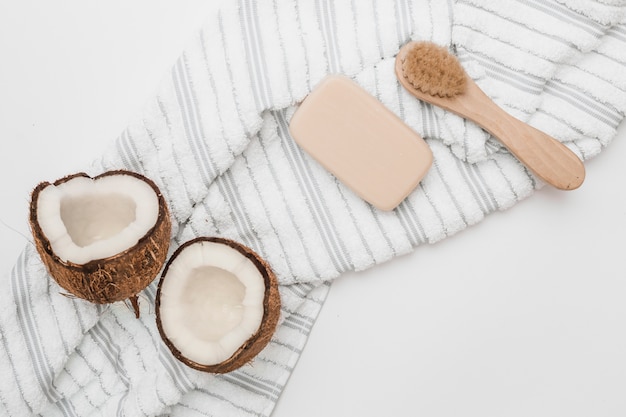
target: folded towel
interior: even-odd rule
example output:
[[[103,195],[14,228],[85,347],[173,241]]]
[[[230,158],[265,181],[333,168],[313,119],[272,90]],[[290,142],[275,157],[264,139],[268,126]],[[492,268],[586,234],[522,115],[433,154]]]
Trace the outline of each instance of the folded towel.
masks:
[[[624,1],[470,0],[380,0],[369,2],[318,0],[239,1],[227,2],[184,51],[156,95],[100,159],[93,163],[89,174],[125,167],[153,178],[167,198],[173,221],[172,250],[190,238],[202,235],[224,236],[247,244],[269,261],[281,282],[282,316],[276,335],[253,363],[231,373],[218,376],[197,372],[179,363],[162,343],[154,322],[155,281],[141,295],[142,318],[138,320],[122,303],[100,306],[61,296],[32,247],[27,247],[0,289],[0,408],[5,415],[245,416],[270,414],[298,359],[333,280],[345,271],[364,269],[453,234],[531,195],[541,184],[500,145],[472,123],[418,101],[401,89],[393,72],[394,55],[408,39],[426,39],[455,48],[468,73],[506,110],[557,137],[584,159],[597,155],[612,138],[626,111],[626,26]],[[289,137],[288,124],[299,102],[328,73],[348,74],[426,138],[435,156],[433,168],[414,192],[393,212],[379,212],[356,196],[303,152]]]

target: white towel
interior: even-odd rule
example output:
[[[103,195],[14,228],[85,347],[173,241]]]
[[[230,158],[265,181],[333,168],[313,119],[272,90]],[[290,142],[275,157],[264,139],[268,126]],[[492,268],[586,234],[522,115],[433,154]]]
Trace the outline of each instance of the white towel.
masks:
[[[506,110],[560,139],[584,159],[597,155],[612,138],[626,111],[626,1],[538,0],[380,0],[369,2],[318,0],[243,1],[226,3],[183,53],[156,95],[92,168],[90,175],[117,168],[133,169],[155,180],[167,198],[173,217],[172,250],[188,239],[201,235],[226,236],[252,247],[270,262],[280,279],[283,307],[280,325],[269,346],[251,364],[227,375],[215,376],[195,371],[176,361],[160,339],[155,324],[154,303],[156,280],[141,295],[142,318],[138,320],[122,303],[102,307],[61,296],[59,287],[50,279],[32,246],[26,248],[0,290],[0,411],[6,415],[246,416],[270,415],[298,359],[332,281],[343,272],[385,262],[420,245],[445,238],[531,195],[541,184],[500,145],[472,123],[418,101],[401,89],[393,73],[393,57],[409,38],[430,40],[453,48],[472,77]],[[361,200],[298,148],[288,135],[288,123],[298,103],[328,73],[344,73],[357,81],[426,138],[436,158],[433,167],[417,189],[393,212],[379,212]]]

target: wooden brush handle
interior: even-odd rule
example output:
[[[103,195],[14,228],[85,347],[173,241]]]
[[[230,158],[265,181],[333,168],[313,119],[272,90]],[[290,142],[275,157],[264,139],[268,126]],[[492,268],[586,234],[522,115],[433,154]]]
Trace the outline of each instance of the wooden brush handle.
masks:
[[[450,110],[462,116],[475,122],[502,142],[510,152],[536,175],[544,181],[559,189],[570,190],[577,188],[581,185],[585,177],[585,170],[583,162],[566,146],[552,137],[515,118],[496,105],[476,84],[473,80],[468,79],[467,92],[453,99],[448,99],[452,105],[445,106]]]
[[[470,77],[466,77],[466,91],[452,97],[441,97],[423,92],[414,86],[404,74],[403,63],[407,55],[415,45],[414,41],[403,46],[396,57],[395,70],[398,80],[410,93],[419,99],[457,114],[476,123],[502,142],[515,157],[543,181],[557,188],[565,190],[571,190],[581,186],[585,176],[585,169],[581,160],[567,147],[552,137],[511,116],[494,103],[476,84]],[[422,85],[427,81],[421,81]]]
[[[426,94],[414,88],[402,74],[400,58],[395,65],[399,80],[409,92],[419,99],[450,111],[476,123],[502,142],[514,156],[537,176],[547,183],[559,189],[566,190],[573,190],[581,185],[585,177],[585,169],[581,160],[567,147],[552,137],[511,116],[493,102],[476,84],[471,78],[467,77],[467,88],[464,93],[453,97],[442,97]]]

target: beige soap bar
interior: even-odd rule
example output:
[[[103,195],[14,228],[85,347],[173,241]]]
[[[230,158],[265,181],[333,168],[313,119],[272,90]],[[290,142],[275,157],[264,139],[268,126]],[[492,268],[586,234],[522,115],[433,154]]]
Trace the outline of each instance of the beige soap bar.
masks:
[[[359,196],[380,210],[393,210],[416,187],[432,164],[432,151],[423,139],[376,99],[347,77],[333,75],[325,78],[304,100],[292,118],[289,126],[292,137],[303,149]]]

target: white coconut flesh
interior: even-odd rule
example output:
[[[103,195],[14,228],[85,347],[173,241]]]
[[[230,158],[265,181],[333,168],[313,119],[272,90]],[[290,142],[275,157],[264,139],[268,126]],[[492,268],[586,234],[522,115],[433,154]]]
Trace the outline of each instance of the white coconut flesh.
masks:
[[[162,328],[167,337],[183,356],[201,365],[216,365],[228,359],[253,335],[257,332],[263,319],[264,309],[265,282],[263,276],[253,262],[237,250],[223,243],[204,241],[199,241],[184,248],[171,262],[161,283],[160,304],[160,317]]]
[[[158,196],[150,185],[138,178],[128,175],[110,175],[95,179],[79,176],[57,185],[49,185],[40,192],[37,201],[37,220],[43,233],[49,241],[53,252],[62,260],[78,264],[84,264],[93,260],[108,258],[132,247],[154,226],[158,218],[159,208]]]

